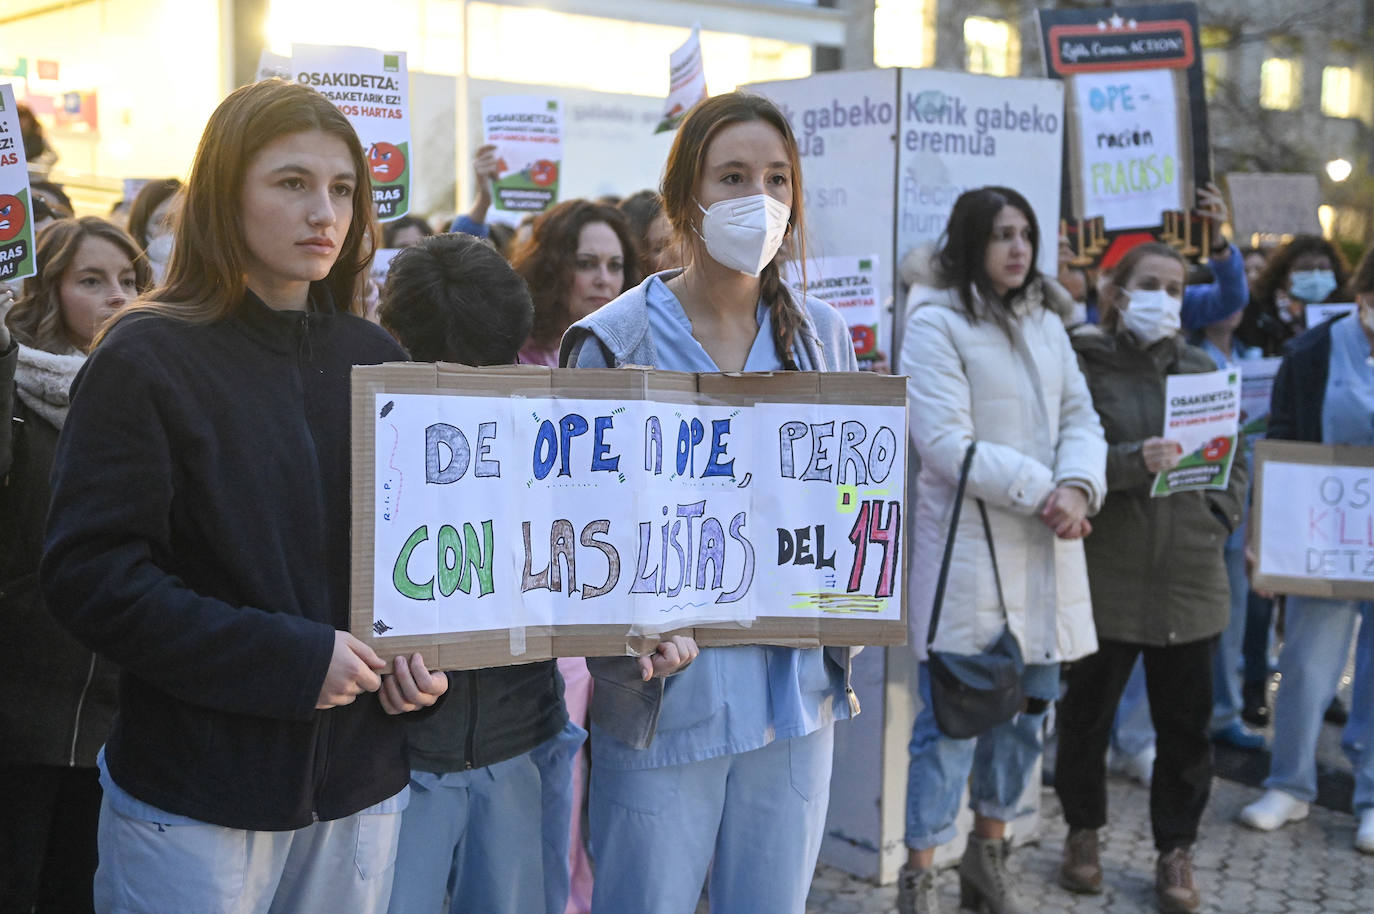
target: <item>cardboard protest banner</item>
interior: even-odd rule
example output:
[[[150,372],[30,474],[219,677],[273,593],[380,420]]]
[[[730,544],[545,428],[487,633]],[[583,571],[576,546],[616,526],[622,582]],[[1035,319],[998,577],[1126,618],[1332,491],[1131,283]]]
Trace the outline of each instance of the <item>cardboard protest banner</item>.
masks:
[[[1374,448],[1265,440],[1256,444],[1254,496],[1251,524],[1258,564],[1251,585],[1257,590],[1338,599],[1374,599]]]
[[[1265,436],[1270,412],[1273,385],[1278,371],[1282,363],[1282,357],[1244,360],[1241,364],[1240,422],[1242,432],[1248,440]]]
[[[432,668],[467,668],[527,662],[555,656],[626,655],[664,632],[689,630],[702,644],[893,644],[905,641],[902,536],[906,420],[904,379],[865,373],[687,374],[642,369],[579,371],[520,366],[474,369],[451,365],[401,364],[353,369],[353,632],[387,655],[421,650]]]
[[[944,71],[881,69],[868,71],[828,72],[801,79],[756,84],[746,87],[775,101],[791,123],[800,148],[807,221],[807,259],[878,257],[882,270],[876,274],[876,294],[881,310],[876,348],[895,363],[904,302],[895,300],[902,290],[896,273],[903,258],[917,244],[937,241],[960,192],[989,184],[1005,184],[1023,192],[1037,214],[1044,237],[1052,238],[1059,208],[1063,125],[1063,84],[1047,79],[1009,79]],[[1042,243],[1038,265],[1052,275],[1056,269],[1055,245]],[[1034,172],[1027,172],[1027,162],[1037,163]]]
[[[792,286],[833,306],[843,315],[850,330],[856,354],[862,360],[872,360],[878,356],[878,325],[882,318],[882,309],[878,301],[876,279],[880,271],[881,257],[874,255],[860,256],[812,258],[806,262],[804,276],[795,263],[789,264],[788,281]]]
[[[377,215],[381,221],[391,221],[404,215],[410,210],[411,190],[411,137],[409,117],[409,80],[405,52],[385,52],[371,48],[293,44],[291,63],[297,82],[314,88],[332,101],[353,125],[366,151]]]
[[[670,76],[670,90],[665,102],[663,117],[655,129],[655,133],[675,130],[693,106],[708,97],[700,42],[699,27],[694,26],[687,41],[671,53],[669,62]]]
[[[33,275],[36,270],[34,252],[34,235],[28,174],[13,85],[0,83],[0,281],[11,282]]]
[[[1066,151],[1061,212],[1082,265],[1117,257],[1122,249],[1152,237],[1168,242],[1187,256],[1205,256],[1210,244],[1210,223],[1191,218],[1196,189],[1212,178],[1196,4],[1167,3],[1159,5],[1037,11],[1046,74],[1066,81]]]
[[[1317,177],[1312,174],[1228,173],[1226,177],[1230,203],[1230,213],[1235,237],[1250,244],[1256,236],[1276,238],[1289,235],[1304,234],[1320,235],[1322,231],[1318,215],[1320,191]]]
[[[1304,311],[1305,323],[1308,328],[1312,328],[1333,319],[1356,313],[1358,309],[1358,304],[1354,302],[1344,302],[1340,303],[1315,303],[1306,305]]]
[[[1057,247],[1054,242],[1058,223],[1064,128],[1064,84],[1056,80],[1007,78],[932,70],[901,70],[901,120],[899,131],[897,242],[901,256],[918,244],[936,242],[943,233],[955,200],[962,192],[987,185],[1006,185],[1025,195],[1037,217],[1041,238],[1037,267],[1048,276],[1057,274]]]
[[[1161,497],[1182,491],[1226,488],[1235,456],[1239,426],[1241,383],[1239,369],[1227,368],[1216,372],[1169,375],[1166,380],[1165,426],[1162,437],[1177,442],[1182,448],[1182,457],[1175,467],[1157,474],[1151,490],[1151,496]]]
[[[493,204],[487,217],[492,221],[515,225],[528,213],[540,213],[557,203],[562,157],[563,114],[559,100],[542,96],[499,96],[482,98],[483,144],[496,144],[502,170],[492,187]]]

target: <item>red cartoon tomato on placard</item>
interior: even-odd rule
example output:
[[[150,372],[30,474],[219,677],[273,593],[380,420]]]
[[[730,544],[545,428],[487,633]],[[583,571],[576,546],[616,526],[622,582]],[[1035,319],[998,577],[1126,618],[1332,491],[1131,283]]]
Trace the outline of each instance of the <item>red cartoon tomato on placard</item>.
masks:
[[[1231,440],[1226,437],[1218,437],[1207,443],[1202,450],[1202,455],[1205,461],[1210,462],[1218,462],[1224,459],[1231,451]]]
[[[538,160],[530,166],[530,179],[536,186],[545,187],[552,185],[558,178],[558,167],[556,163],[549,160]]]
[[[26,211],[21,201],[16,196],[5,194],[0,194],[0,242],[7,242],[17,237],[26,224]]]
[[[875,350],[877,342],[875,328],[864,325],[850,327],[853,346],[857,355],[861,357],[867,356]]]
[[[368,151],[368,163],[374,183],[390,183],[399,178],[405,169],[406,164],[404,155],[398,147],[389,143],[379,142],[372,145]]]

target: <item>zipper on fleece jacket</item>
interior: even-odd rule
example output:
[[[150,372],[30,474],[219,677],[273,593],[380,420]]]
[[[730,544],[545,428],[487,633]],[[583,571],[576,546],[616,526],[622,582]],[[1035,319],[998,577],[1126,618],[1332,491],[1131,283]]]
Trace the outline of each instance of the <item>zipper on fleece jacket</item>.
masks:
[[[92,684],[98,656],[92,653],[85,681],[79,695],[73,721],[72,737],[69,752],[68,767],[76,767],[76,752],[80,728],[81,717],[88,692]]]
[[[474,673],[470,674],[468,720],[464,754],[465,770],[470,770],[475,767],[475,739],[477,726],[478,706],[478,676]]]

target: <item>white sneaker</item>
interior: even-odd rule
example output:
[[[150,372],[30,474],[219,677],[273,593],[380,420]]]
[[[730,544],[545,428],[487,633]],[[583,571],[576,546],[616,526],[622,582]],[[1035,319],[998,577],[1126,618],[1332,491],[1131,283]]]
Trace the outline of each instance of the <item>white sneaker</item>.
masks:
[[[1359,827],[1354,842],[1355,849],[1365,854],[1374,854],[1374,809],[1367,809],[1361,814]]]
[[[1290,822],[1295,822],[1307,818],[1310,805],[1282,791],[1270,789],[1260,799],[1245,807],[1239,814],[1239,821],[1247,826],[1263,831],[1273,831]],[[1374,841],[1374,829],[1370,837]]]
[[[1133,756],[1119,753],[1115,749],[1109,750],[1108,768],[1110,772],[1128,777],[1147,787],[1151,786],[1153,767],[1156,757],[1156,746],[1152,744]]]

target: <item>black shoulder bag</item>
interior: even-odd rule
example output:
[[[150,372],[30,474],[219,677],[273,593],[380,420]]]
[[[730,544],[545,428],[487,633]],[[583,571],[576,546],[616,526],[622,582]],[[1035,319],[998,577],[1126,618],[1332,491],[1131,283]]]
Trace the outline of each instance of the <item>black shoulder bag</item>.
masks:
[[[945,736],[955,739],[973,738],[1014,717],[1026,704],[1022,685],[1024,662],[1020,646],[1009,628],[1004,627],[1003,633],[992,646],[980,653],[969,655],[933,650],[965,491],[976,446],[976,442],[970,444],[964,459],[955,497],[950,527],[941,564],[927,636],[928,670],[932,705],[938,727]],[[1004,618],[1007,614],[986,506],[980,498],[978,505],[991,558],[999,602]]]

